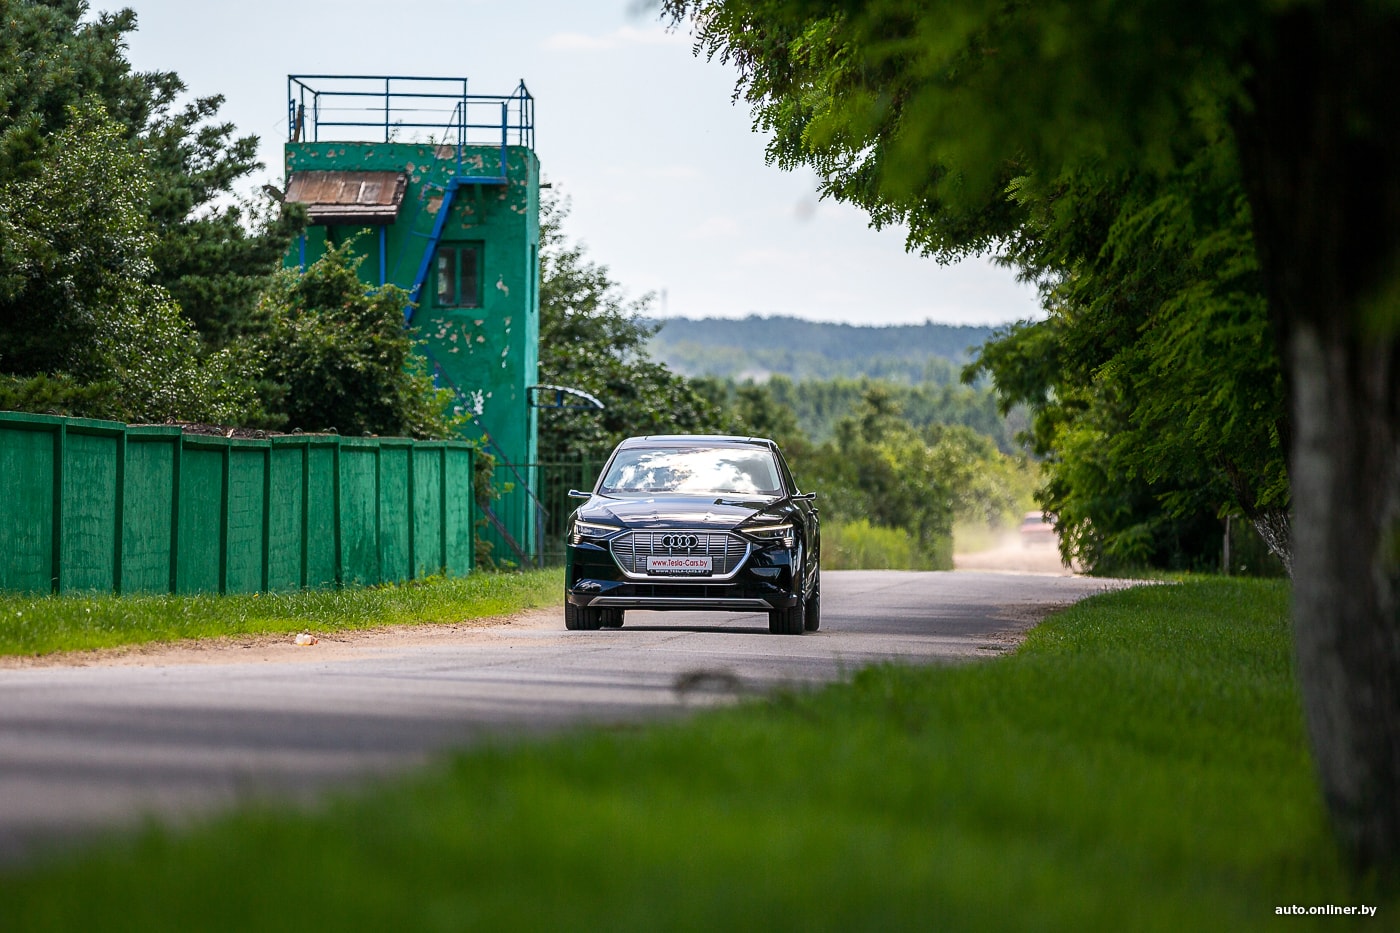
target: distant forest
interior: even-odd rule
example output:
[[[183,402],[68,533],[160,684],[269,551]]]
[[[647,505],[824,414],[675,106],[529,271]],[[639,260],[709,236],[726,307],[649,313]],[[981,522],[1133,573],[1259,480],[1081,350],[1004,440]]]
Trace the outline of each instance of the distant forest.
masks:
[[[799,380],[866,377],[905,383],[955,384],[973,349],[988,339],[995,330],[989,327],[937,324],[870,326],[808,321],[790,317],[760,317],[756,315],[741,319],[704,319],[670,318],[655,322],[661,327],[649,343],[651,356],[681,375],[763,381],[776,374]]]

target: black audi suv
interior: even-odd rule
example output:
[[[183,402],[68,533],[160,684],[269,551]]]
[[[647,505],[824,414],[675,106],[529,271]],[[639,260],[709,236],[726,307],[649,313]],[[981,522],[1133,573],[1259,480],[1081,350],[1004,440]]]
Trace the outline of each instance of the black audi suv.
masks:
[[[800,493],[776,443],[765,438],[697,435],[631,437],[616,447],[591,493],[571,491],[570,495],[588,500],[572,513],[568,524],[565,619],[567,629],[586,630],[622,626],[626,609],[767,612],[770,632],[795,635],[818,629],[820,620],[820,532],[814,493]]]

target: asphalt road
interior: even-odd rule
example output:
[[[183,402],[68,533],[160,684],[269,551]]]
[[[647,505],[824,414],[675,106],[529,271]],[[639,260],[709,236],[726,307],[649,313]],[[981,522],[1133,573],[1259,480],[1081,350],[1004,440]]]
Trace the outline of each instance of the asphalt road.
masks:
[[[251,799],[310,800],[320,791],[421,764],[437,752],[489,736],[520,736],[582,723],[614,722],[669,715],[777,686],[832,681],[874,662],[938,663],[1001,654],[1048,612],[1112,585],[1111,581],[1041,574],[856,572],[824,573],[822,630],[802,637],[769,635],[763,615],[630,612],[624,629],[568,633],[555,613],[535,613],[509,625],[469,630],[428,643],[377,641],[355,650],[297,649],[291,660],[246,660],[236,652],[219,653],[215,662],[0,669],[0,863],[154,817],[178,822]]]

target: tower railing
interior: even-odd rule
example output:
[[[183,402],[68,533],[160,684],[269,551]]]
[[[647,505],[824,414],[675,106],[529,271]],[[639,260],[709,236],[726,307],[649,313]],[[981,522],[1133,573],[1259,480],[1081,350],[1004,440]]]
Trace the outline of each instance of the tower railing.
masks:
[[[409,76],[357,75],[288,75],[288,141],[293,142],[348,141],[425,142],[457,146],[489,145],[534,147],[534,100],[522,80],[509,95],[488,95],[469,93],[468,79]]]

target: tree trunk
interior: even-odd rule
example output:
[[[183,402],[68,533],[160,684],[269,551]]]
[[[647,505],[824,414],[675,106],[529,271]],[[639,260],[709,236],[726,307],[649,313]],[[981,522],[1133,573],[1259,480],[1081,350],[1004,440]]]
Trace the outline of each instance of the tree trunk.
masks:
[[[1269,551],[1279,559],[1289,577],[1293,576],[1293,565],[1291,531],[1291,514],[1285,509],[1271,509],[1263,511],[1257,511],[1247,516],[1256,532],[1264,542]]]
[[[1344,848],[1362,865],[1395,860],[1400,851],[1400,433],[1396,415],[1396,345],[1369,346],[1300,321],[1290,338],[1296,439],[1293,451],[1294,545],[1294,608],[1297,666],[1309,731],[1327,803]]]
[[[1400,22],[1371,4],[1341,1],[1288,9],[1248,51],[1253,73],[1235,126],[1263,270],[1285,371],[1293,429],[1290,464],[1294,516],[1292,538],[1297,675],[1322,790],[1341,846],[1360,867],[1400,862],[1400,347],[1394,323],[1378,327],[1370,314],[1400,292],[1400,93]]]

